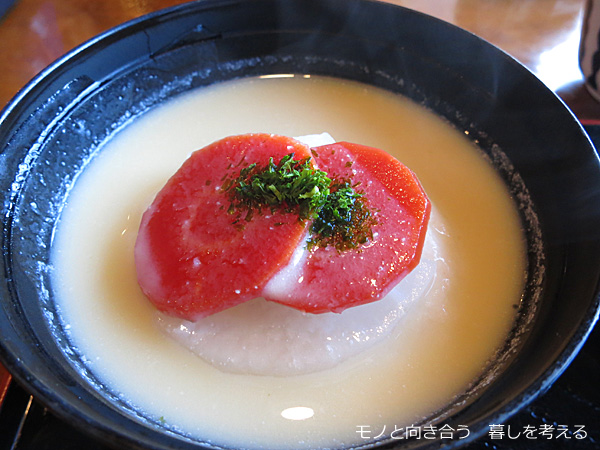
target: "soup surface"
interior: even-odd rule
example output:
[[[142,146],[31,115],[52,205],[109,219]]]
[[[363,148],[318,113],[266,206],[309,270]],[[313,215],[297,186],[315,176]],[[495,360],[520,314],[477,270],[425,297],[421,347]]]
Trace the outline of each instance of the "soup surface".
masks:
[[[401,97],[357,83],[317,77],[281,76],[228,82],[191,92],[145,114],[114,137],[77,180],[62,214],[53,245],[54,286],[65,329],[92,371],[125,401],[166,426],[217,445],[274,448],[333,447],[360,444],[385,432],[417,423],[449,403],[477,378],[502,344],[514,323],[514,305],[519,303],[524,281],[524,245],[518,214],[503,183],[481,155],[463,135],[421,107]],[[159,190],[191,152],[225,136],[257,131],[292,136],[310,135],[326,131],[339,141],[349,141],[387,150],[416,173],[435,207],[429,231],[437,245],[426,261],[443,261],[444,272],[423,295],[406,307],[393,329],[363,352],[353,352],[318,370],[293,374],[255,374],[227,370],[207,362],[170,337],[157,314],[138,288],[132,251],[141,216]],[[210,351],[214,360],[227,361],[214,346]]]

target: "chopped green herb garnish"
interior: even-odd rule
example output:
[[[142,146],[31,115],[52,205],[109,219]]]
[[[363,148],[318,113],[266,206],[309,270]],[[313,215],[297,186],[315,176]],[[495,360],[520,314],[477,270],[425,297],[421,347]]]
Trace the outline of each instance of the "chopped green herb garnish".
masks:
[[[313,220],[308,247],[333,245],[340,251],[358,247],[372,238],[371,228],[376,222],[371,212],[367,207],[363,195],[355,189],[358,184],[352,185],[349,180],[332,180],[326,172],[313,168],[310,163],[310,157],[295,161],[293,153],[283,157],[277,165],[271,157],[267,166],[259,167],[255,162],[241,169],[237,178],[225,178],[221,189],[229,196],[230,204],[228,212],[237,215],[233,223],[238,225],[241,220],[250,221],[255,213],[260,213],[265,206],[274,211],[280,208],[287,212],[296,213],[300,221]]]
[[[270,207],[274,210],[281,207],[290,212],[296,212],[301,220],[313,218],[325,203],[328,195],[331,182],[326,173],[310,166],[310,158],[295,161],[293,153],[283,157],[279,163],[275,164],[272,157],[266,167],[258,167],[256,163],[250,165],[240,170],[239,176],[235,179],[227,179],[224,183],[222,189],[229,194],[231,204],[229,213],[245,211],[245,220],[250,221],[256,209],[260,211],[263,207]]]
[[[359,247],[373,238],[372,227],[376,223],[374,215],[366,205],[364,195],[356,191],[349,181],[334,182],[331,188],[331,192],[325,204],[319,212],[311,227],[311,236],[309,240],[309,247],[316,246],[324,247],[330,245],[335,246],[338,251],[342,251]]]

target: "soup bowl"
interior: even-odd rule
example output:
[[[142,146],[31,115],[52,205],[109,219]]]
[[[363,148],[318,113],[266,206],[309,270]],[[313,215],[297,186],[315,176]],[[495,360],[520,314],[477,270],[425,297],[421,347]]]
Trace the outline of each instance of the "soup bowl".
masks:
[[[253,76],[287,73],[320,75],[361,82],[403,95],[437,114],[474,142],[504,180],[520,213],[527,244],[527,267],[525,288],[514,327],[496,358],[464,394],[423,423],[469,428],[466,439],[396,439],[387,434],[358,446],[391,448],[458,447],[481,437],[491,424],[501,423],[548,389],[579,351],[598,317],[598,283],[600,275],[600,166],[595,152],[581,126],[560,100],[527,70],[499,49],[459,28],[417,12],[388,4],[358,0],[208,0],[174,7],[128,22],[85,43],[44,70],[7,105],[0,118],[1,185],[3,200],[2,266],[5,277],[0,289],[0,360],[26,389],[58,415],[110,445],[157,449],[176,448],[215,448],[215,444],[178,432],[136,410],[97,378],[83,356],[74,349],[61,322],[52,285],[50,253],[52,239],[63,204],[74,181],[113,136],[141,115],[185,92],[224,81]]]

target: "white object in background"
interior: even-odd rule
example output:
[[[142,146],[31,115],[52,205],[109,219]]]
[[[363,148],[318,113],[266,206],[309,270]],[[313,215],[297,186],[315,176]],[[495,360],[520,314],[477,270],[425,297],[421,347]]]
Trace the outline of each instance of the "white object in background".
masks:
[[[585,86],[590,93],[596,100],[600,101],[600,0],[587,0],[582,25],[582,31],[579,52],[579,64],[584,77]]]

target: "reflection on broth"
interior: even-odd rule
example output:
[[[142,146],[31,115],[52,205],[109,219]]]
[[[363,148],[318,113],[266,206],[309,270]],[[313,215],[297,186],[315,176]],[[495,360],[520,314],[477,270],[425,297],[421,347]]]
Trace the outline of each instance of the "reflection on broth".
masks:
[[[520,300],[525,268],[524,245],[518,214],[503,183],[480,154],[464,136],[427,111],[401,97],[358,83],[315,77],[240,80],[212,86],[182,96],[140,118],[111,140],[78,180],[67,202],[54,242],[55,286],[60,310],[73,343],[89,363],[90,369],[119,395],[144,413],[179,431],[219,445],[274,448],[333,447],[365,443],[356,429],[363,425],[377,431],[419,423],[465,390],[501,346],[514,323],[515,305]],[[260,375],[219,370],[216,360],[226,361],[228,355],[211,346],[213,366],[178,343],[157,326],[156,312],[138,288],[132,251],[141,216],[155,195],[191,152],[225,136],[257,131],[300,137],[325,131],[340,140],[386,149],[417,174],[435,208],[429,232],[439,245],[434,260],[443,262],[445,275],[436,277],[426,294],[415,300],[386,335],[370,347],[303,374],[266,373]],[[275,368],[277,360],[261,355]]]

